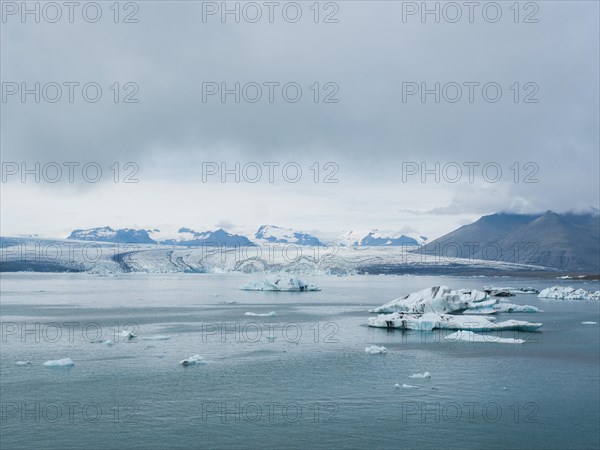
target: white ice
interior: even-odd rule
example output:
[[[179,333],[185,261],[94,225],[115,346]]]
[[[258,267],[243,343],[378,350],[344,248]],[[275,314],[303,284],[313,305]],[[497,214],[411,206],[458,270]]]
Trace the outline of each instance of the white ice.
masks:
[[[432,313],[422,314],[409,314],[398,312],[396,313],[379,315],[376,317],[368,319],[368,325],[372,327],[387,328],[395,328],[418,331],[431,331],[435,329],[463,330],[480,331],[501,331],[505,330],[532,331],[536,331],[542,327],[543,323],[532,323],[524,321],[510,320],[495,323],[493,318],[489,317],[474,315],[449,315]]]
[[[588,325],[595,325],[598,323],[594,321],[583,321],[585,322],[581,322],[581,324]]]
[[[63,359],[46,361],[43,365],[49,367],[58,367],[73,366],[74,362],[69,358],[65,358]]]
[[[131,339],[136,337],[136,335],[132,332],[128,330],[122,330],[122,333],[121,331],[120,336],[124,337],[126,339]]]
[[[431,374],[430,373],[426,371],[427,372],[414,374],[410,376],[408,377],[410,378],[430,378],[431,376]]]
[[[170,336],[164,335],[157,335],[153,336],[147,336],[140,338],[143,340],[169,340],[170,338]]]
[[[27,360],[20,360],[16,362],[16,365],[20,366],[29,365],[31,364],[31,362]]]
[[[247,312],[246,311],[245,316],[252,316],[265,317],[269,317],[277,315],[275,311],[272,311],[268,313],[257,313]]]
[[[250,282],[240,288],[241,290],[258,291],[295,291],[299,292],[304,291],[320,291],[321,289],[317,286],[303,281],[297,277],[281,275],[273,275],[266,278],[266,280],[262,282]]]
[[[373,345],[365,348],[365,352],[369,354],[381,354],[386,353],[386,348],[382,346],[380,347]]]
[[[180,364],[184,366],[199,364],[203,364],[207,362],[200,356],[198,355],[194,355],[190,357],[181,361],[180,360]]]
[[[522,344],[526,341],[522,339],[505,338],[501,338],[496,336],[489,336],[477,334],[470,331],[458,331],[443,338],[448,341],[452,341],[457,342],[457,341],[468,342],[475,342],[479,343],[483,342],[488,343],[497,343],[518,344]]]
[[[544,289],[539,293],[538,298],[549,298],[565,300],[600,300],[600,291],[587,291],[583,289],[575,289],[572,287],[555,286],[548,288]]]

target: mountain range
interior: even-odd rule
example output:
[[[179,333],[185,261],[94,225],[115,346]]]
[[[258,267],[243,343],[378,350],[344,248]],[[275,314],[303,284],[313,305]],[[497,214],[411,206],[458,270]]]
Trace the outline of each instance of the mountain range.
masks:
[[[272,225],[263,225],[258,228],[252,239],[242,235],[233,234],[221,229],[213,231],[196,231],[190,228],[183,227],[178,229],[175,233],[164,232],[159,229],[135,229],[125,228],[116,230],[108,226],[88,229],[76,229],[66,239],[103,242],[190,246],[213,245],[229,247],[242,246],[252,246],[270,243],[290,244],[305,246],[324,246],[334,244],[345,246],[370,246],[374,247],[397,246],[417,247],[424,244],[427,239],[423,236],[413,237],[395,232],[382,232],[378,230],[354,231],[347,232],[338,237],[321,238],[309,233]]]
[[[529,215],[501,213],[484,216],[475,222],[461,227],[431,242],[417,250],[421,254],[445,257],[457,257],[498,261],[536,265],[564,270],[585,271],[600,271],[600,216],[597,211],[587,214],[559,214],[548,210],[545,214]]]

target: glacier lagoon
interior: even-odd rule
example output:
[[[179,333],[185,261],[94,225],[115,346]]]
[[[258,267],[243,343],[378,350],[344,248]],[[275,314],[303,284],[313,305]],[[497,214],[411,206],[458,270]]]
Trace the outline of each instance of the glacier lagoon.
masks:
[[[247,292],[238,288],[256,278],[257,274],[82,274],[3,273],[1,283],[1,447],[78,448],[97,445],[106,448],[337,448],[341,447],[410,448],[418,447],[479,448],[484,441],[487,448],[592,448],[598,446],[600,416],[599,305],[598,301],[559,301],[520,293],[509,301],[541,308],[533,320],[544,324],[542,333],[503,331],[491,336],[526,340],[521,346],[446,340],[451,330],[424,332],[368,328],[369,310],[405,294],[436,285],[482,290],[486,284],[542,288],[564,283],[553,279],[468,277],[396,276],[312,276],[304,278],[322,288],[321,292]],[[598,291],[598,283],[566,280],[563,285]],[[531,313],[498,314],[498,319],[532,320]],[[44,366],[45,362],[71,358],[73,365]],[[366,346],[385,346],[386,353],[365,353]],[[198,355],[202,364],[179,364]],[[245,316],[248,311],[257,314],[277,313],[272,316]],[[414,374],[427,372],[432,376],[414,379]]]

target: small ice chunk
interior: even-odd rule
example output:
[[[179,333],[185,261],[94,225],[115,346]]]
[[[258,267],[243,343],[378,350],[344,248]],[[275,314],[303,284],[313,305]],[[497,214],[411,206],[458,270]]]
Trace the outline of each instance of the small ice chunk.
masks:
[[[69,358],[63,358],[65,359],[54,360],[50,360],[46,361],[43,365],[49,367],[60,367],[73,366],[74,362]]]
[[[136,337],[136,336],[132,331],[126,330],[122,330],[122,333],[121,331],[120,336],[126,339],[131,339]]]
[[[104,344],[108,346],[112,346],[116,344],[115,343],[114,341],[109,339],[109,340],[104,341]]]
[[[518,344],[522,344],[526,341],[522,339],[506,338],[502,338],[492,335],[485,335],[477,334],[471,331],[460,330],[445,337],[444,339],[448,341],[478,342],[479,343],[483,342],[488,343],[501,343]]]
[[[381,354],[386,353],[386,348],[382,346],[380,347],[373,345],[365,348],[365,352],[369,354]]]
[[[588,325],[596,325],[597,323],[598,322],[590,321],[583,321],[585,322],[581,322],[581,324]]]
[[[265,317],[269,317],[277,315],[275,311],[272,311],[268,313],[257,313],[247,312],[246,311],[245,316],[252,316]]]
[[[413,385],[407,384],[402,384],[402,386],[400,387],[407,389],[413,389],[418,387]]]
[[[206,362],[201,356],[197,355],[192,355],[194,356],[188,357],[189,358],[183,360],[178,363],[184,366],[207,363]]]
[[[26,360],[20,360],[16,362],[16,365],[21,366],[30,365],[31,363],[30,361]]]
[[[170,338],[170,336],[164,335],[157,335],[153,336],[147,336],[140,338],[143,340],[169,340]]]
[[[408,377],[410,378],[431,378],[431,374],[430,373],[426,371],[427,372],[414,374],[410,376]]]

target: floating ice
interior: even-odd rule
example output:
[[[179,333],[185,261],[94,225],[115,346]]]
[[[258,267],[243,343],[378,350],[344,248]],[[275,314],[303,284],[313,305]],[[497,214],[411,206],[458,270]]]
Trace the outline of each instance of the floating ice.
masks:
[[[377,308],[371,310],[368,312],[381,313],[406,312],[415,313],[425,313],[429,312],[444,313],[448,313],[465,310],[471,307],[491,306],[498,301],[490,298],[485,292],[473,290],[473,291],[464,290],[454,291],[445,286],[436,286],[434,287],[422,290],[391,301]]]
[[[421,314],[426,313],[446,313],[465,312],[471,314],[494,314],[504,312],[541,312],[538,308],[527,305],[504,304],[490,297],[486,292],[474,290],[467,290],[463,289],[454,291],[445,286],[438,286],[425,289],[391,301],[377,308],[368,311],[374,313],[389,313],[400,312]]]
[[[424,372],[424,373],[421,374],[421,373],[414,374],[410,376],[408,377],[413,379],[418,378],[430,378],[431,376],[432,375],[428,372]]]
[[[157,335],[153,336],[147,336],[140,338],[143,340],[169,340],[170,338],[170,336],[164,335]]]
[[[520,305],[509,303],[500,302],[493,306],[494,310],[499,313],[534,313],[541,312],[543,311],[534,306],[526,305]],[[472,313],[472,310],[468,310],[467,313]]]
[[[489,294],[495,296],[512,296],[516,294],[539,294],[540,291],[532,287],[515,288],[511,287],[502,287],[488,286],[484,286],[484,291]],[[510,295],[505,295],[506,292]]]
[[[21,366],[30,365],[31,363],[30,361],[26,360],[20,360],[16,362],[16,365]]]
[[[371,354],[381,354],[386,353],[386,348],[382,346],[380,347],[373,345],[365,348],[365,352]]]
[[[497,331],[512,330],[533,332],[542,327],[543,323],[532,323],[524,321],[510,320],[495,323],[491,317],[472,315],[450,315],[430,313],[424,314],[408,314],[399,312],[391,314],[383,314],[376,317],[368,319],[368,325],[372,327],[387,328],[395,328],[418,331],[431,331],[435,329],[463,330],[480,331]]]
[[[247,312],[246,311],[245,316],[252,316],[265,317],[269,317],[277,315],[275,311],[272,311],[268,313],[257,313]]]
[[[128,330],[122,330],[122,333],[121,331],[120,336],[126,339],[131,339],[136,337],[136,335],[132,332]]]
[[[555,286],[548,288],[544,289],[539,293],[538,298],[549,298],[565,300],[600,300],[600,291],[587,291],[583,289],[575,289],[572,287]]]
[[[320,291],[321,289],[317,286],[300,280],[299,278],[281,275],[274,275],[266,278],[265,282],[250,282],[240,288],[241,290],[260,291]]]
[[[115,342],[109,339],[109,340],[104,341],[103,343],[108,346],[112,346],[115,345]]]
[[[199,364],[203,364],[207,362],[200,356],[198,355],[194,355],[190,357],[181,361],[180,360],[180,364],[184,366]]]
[[[526,341],[522,339],[505,338],[501,338],[496,336],[489,336],[477,334],[470,331],[458,331],[443,338],[448,341],[454,341],[475,342],[479,343],[483,342],[488,343],[497,343],[518,344],[522,344]]]
[[[597,323],[598,322],[590,321],[583,321],[585,322],[581,322],[581,324],[588,325],[596,325]]]
[[[407,389],[412,389],[417,388],[417,386],[408,384],[402,384],[401,387]]]
[[[51,367],[58,367],[73,366],[74,362],[69,358],[63,358],[65,359],[54,360],[50,360],[43,363],[44,366]]]

